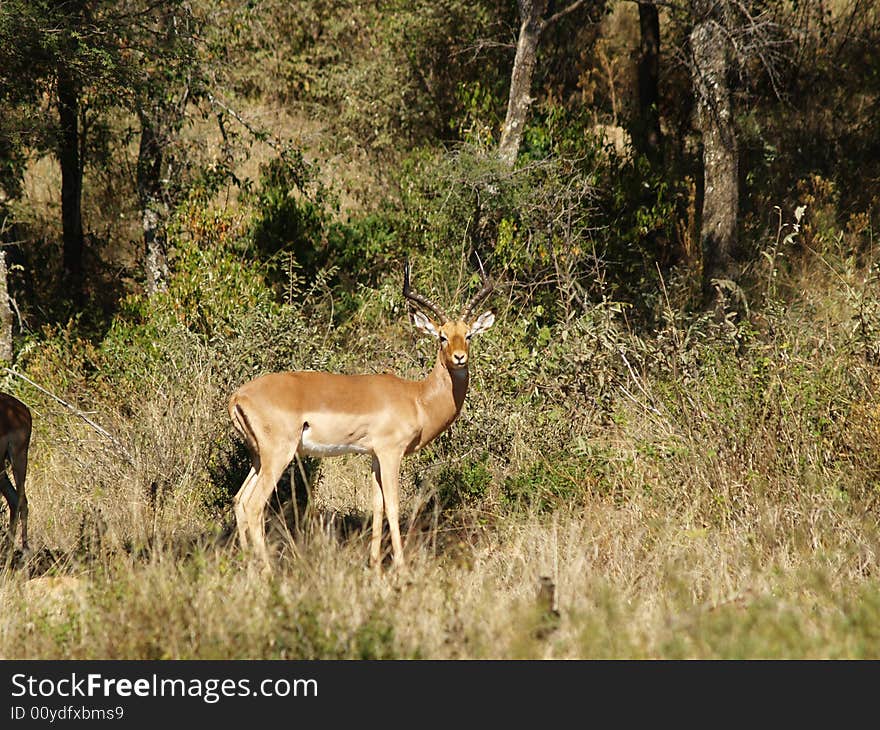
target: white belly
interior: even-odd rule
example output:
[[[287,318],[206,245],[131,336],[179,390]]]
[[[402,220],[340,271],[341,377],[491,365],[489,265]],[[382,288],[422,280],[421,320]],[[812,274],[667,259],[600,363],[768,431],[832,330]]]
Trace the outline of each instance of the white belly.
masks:
[[[368,449],[356,444],[345,443],[341,444],[331,443],[324,443],[311,439],[308,428],[303,431],[300,445],[298,449],[299,453],[307,456],[322,457],[337,456],[350,453],[369,453]]]

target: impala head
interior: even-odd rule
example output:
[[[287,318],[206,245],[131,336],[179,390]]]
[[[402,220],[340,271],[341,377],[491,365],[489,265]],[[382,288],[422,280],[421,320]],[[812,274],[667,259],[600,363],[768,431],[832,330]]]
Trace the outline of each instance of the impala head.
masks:
[[[413,312],[413,323],[421,331],[439,339],[440,355],[445,366],[451,370],[461,370],[467,367],[470,341],[472,336],[488,330],[494,322],[494,315],[490,310],[477,317],[472,319],[476,306],[492,292],[494,285],[486,276],[481,266],[482,287],[469,302],[458,319],[452,319],[446,313],[430,300],[412,291],[409,282],[409,263],[405,264],[403,296],[420,308]],[[434,315],[429,317],[427,313]]]

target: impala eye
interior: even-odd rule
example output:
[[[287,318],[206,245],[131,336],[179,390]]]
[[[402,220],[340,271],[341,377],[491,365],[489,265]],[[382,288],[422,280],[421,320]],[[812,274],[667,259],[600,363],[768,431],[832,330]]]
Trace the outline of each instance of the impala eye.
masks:
[[[439,339],[440,339],[441,344],[447,344],[448,342],[448,338],[445,334],[441,334]]]

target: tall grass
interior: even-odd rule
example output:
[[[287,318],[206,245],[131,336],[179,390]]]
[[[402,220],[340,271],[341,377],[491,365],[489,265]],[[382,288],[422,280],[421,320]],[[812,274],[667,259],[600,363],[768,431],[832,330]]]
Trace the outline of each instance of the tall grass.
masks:
[[[225,418],[225,397],[233,386],[258,370],[315,366],[351,371],[389,368],[415,378],[429,367],[433,346],[408,340],[386,292],[365,293],[363,313],[341,328],[330,327],[328,309],[316,302],[219,313],[208,337],[186,334],[167,324],[158,329],[151,358],[120,367],[120,342],[87,353],[100,377],[85,376],[77,345],[38,348],[28,355],[28,370],[85,408],[126,445],[131,460],[80,420],[20,385],[19,393],[34,406],[36,426],[28,488],[35,555],[0,579],[0,656],[8,658],[608,658],[879,657],[880,617],[877,447],[880,422],[873,396],[878,373],[872,358],[873,311],[854,298],[857,271],[841,268],[850,284],[828,286],[762,309],[760,316],[720,322],[670,311],[659,330],[635,333],[613,307],[597,308],[555,328],[543,350],[523,351],[516,310],[500,311],[499,325],[475,348],[472,390],[460,420],[425,452],[404,462],[408,573],[369,570],[366,457],[344,457],[310,469],[312,501],[306,512],[284,483],[272,503],[269,534],[278,562],[270,577],[241,554],[233,538],[231,500],[248,466]],[[856,329],[827,326],[858,315],[864,324]],[[549,606],[542,577],[555,588]],[[793,264],[788,282],[804,274]]]
[[[459,548],[437,553],[418,541],[409,543],[410,571],[405,577],[387,573],[377,576],[365,564],[366,540],[341,541],[319,530],[268,578],[228,549],[201,547],[183,554],[165,548],[140,559],[118,553],[101,555],[100,565],[61,565],[54,572],[63,577],[7,577],[1,590],[6,613],[0,634],[3,657],[80,658],[435,658],[664,657],[668,658],[817,657],[878,657],[880,590],[864,573],[873,549],[858,520],[837,520],[818,546],[805,545],[800,535],[790,535],[777,512],[769,510],[738,529],[690,529],[675,515],[636,502],[620,507],[598,502],[576,513],[545,518],[517,516],[492,529],[463,537]],[[559,619],[546,628],[546,608],[538,598],[539,577],[547,574],[556,584]],[[819,526],[825,516],[820,507],[802,517]]]

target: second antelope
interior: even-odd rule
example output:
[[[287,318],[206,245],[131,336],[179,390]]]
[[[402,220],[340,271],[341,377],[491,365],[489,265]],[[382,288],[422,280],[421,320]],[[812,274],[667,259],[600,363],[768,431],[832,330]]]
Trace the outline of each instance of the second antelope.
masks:
[[[472,319],[476,306],[492,292],[493,284],[481,271],[482,285],[457,319],[450,318],[437,305],[410,289],[408,263],[404,272],[403,296],[417,307],[411,317],[416,328],[440,341],[435,367],[422,381],[410,381],[391,374],[348,375],[309,371],[270,373],[244,384],[231,395],[228,407],[233,425],[245,441],[253,466],[233,502],[241,548],[254,550],[268,566],[269,558],[265,542],[264,508],[279,479],[296,454],[322,457],[353,453],[372,454],[372,532],[370,558],[374,567],[380,565],[383,513],[388,517],[394,564],[402,568],[405,563],[399,527],[399,471],[402,457],[421,449],[449,427],[461,411],[468,386],[469,345],[472,336],[487,331],[495,320],[490,310]]]
[[[28,504],[25,489],[25,483],[28,461],[28,452],[32,429],[32,417],[29,408],[19,400],[5,393],[0,393],[0,491],[6,499],[10,513],[10,520],[7,541],[10,558],[14,549],[15,535],[19,521],[21,525],[22,547],[24,553],[28,552],[27,524],[28,520]],[[5,470],[7,460],[11,468],[14,486]]]

